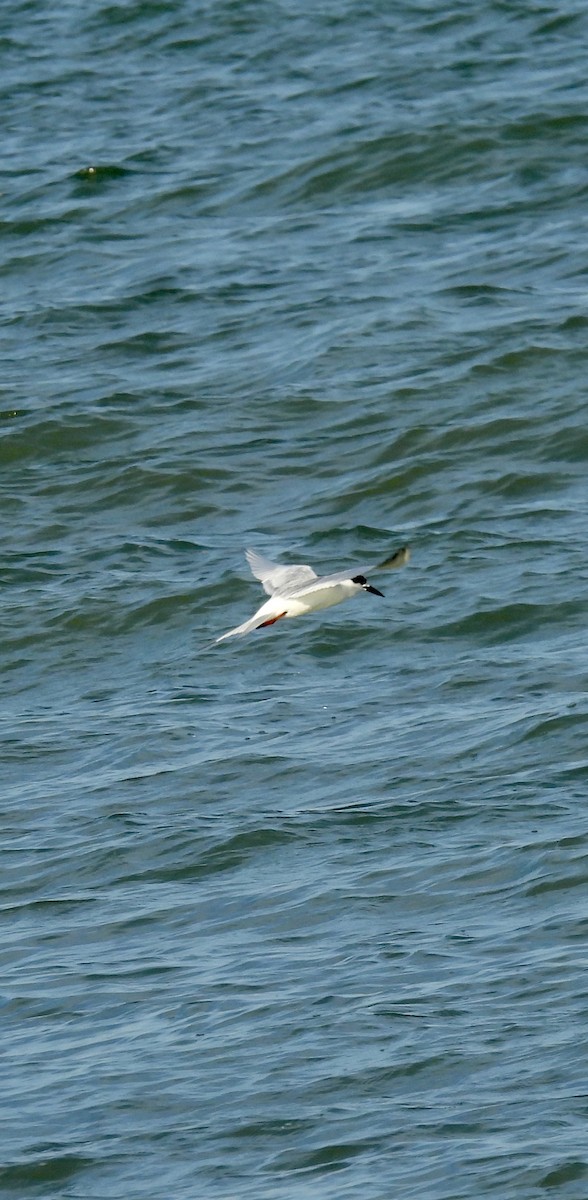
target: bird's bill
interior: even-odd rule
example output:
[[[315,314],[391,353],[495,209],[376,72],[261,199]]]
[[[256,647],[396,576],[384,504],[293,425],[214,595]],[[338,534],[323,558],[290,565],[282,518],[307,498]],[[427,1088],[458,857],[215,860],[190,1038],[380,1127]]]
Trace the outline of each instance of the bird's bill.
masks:
[[[384,597],[384,593],[383,593],[373,586],[368,584],[364,585],[364,590],[377,596]]]

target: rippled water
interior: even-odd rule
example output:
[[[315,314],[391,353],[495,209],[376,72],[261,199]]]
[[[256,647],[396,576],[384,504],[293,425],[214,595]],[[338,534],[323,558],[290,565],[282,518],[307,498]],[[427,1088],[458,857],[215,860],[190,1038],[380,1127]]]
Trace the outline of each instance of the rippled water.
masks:
[[[588,15],[580,3],[377,2],[132,2],[5,3],[0,11],[2,162],[0,478],[2,486],[2,1074],[0,1184],[1,1195],[67,1200],[189,1200],[193,1197],[386,1200],[583,1199],[588,1189],[585,1082],[587,817],[586,486]],[[376,582],[387,592],[207,650],[210,639],[249,616],[263,599],[242,558],[245,545],[322,572],[381,558],[409,541],[411,566]]]

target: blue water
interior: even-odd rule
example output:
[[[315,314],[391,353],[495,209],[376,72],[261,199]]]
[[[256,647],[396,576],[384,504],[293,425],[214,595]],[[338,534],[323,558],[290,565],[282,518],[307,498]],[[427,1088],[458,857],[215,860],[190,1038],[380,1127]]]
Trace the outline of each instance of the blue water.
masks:
[[[7,0],[0,12],[2,68],[0,485],[2,490],[1,905],[2,913],[0,1195],[48,1200],[356,1200],[531,1200],[588,1196],[585,1065],[588,844],[586,721],[587,366],[588,14],[580,3],[416,2],[132,2]],[[373,578],[384,592],[210,648],[212,639],[250,616],[265,598],[242,557],[245,546],[322,573],[378,561],[408,542],[413,556],[406,570]]]

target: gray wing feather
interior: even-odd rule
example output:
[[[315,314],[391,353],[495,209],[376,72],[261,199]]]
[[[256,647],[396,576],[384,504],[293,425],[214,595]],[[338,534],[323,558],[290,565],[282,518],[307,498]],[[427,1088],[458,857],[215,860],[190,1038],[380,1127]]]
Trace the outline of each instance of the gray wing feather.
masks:
[[[313,578],[314,580],[303,582],[297,587],[297,594],[304,594],[317,591],[339,583],[347,582],[359,575],[367,577],[368,572],[375,570],[373,565],[370,567],[359,567],[338,572],[327,575]]]
[[[367,579],[372,573],[382,570],[398,568],[405,565],[409,561],[410,551],[408,547],[404,547],[389,558],[378,564],[360,566],[320,577],[314,576],[314,580],[304,582],[298,586],[297,591],[305,593],[319,590],[330,585],[345,582],[355,578],[360,575]]]
[[[260,580],[265,591],[269,596],[277,594],[289,595],[318,577],[310,566],[304,565],[287,566],[270,561],[253,549],[249,548],[245,553],[247,561],[254,576]]]
[[[319,590],[330,585],[347,581],[359,575],[366,577],[379,570],[392,569],[405,565],[409,561],[410,553],[408,547],[404,547],[380,564],[356,567],[324,576],[318,577],[313,569],[307,565],[286,566],[269,561],[253,549],[247,549],[245,554],[253,575],[260,580],[267,595],[282,595],[287,596]]]

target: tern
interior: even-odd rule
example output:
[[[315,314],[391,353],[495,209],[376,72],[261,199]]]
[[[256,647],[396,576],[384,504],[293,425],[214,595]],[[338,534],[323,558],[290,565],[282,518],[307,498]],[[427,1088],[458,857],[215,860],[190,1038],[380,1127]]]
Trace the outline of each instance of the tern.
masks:
[[[260,580],[265,591],[270,597],[251,618],[215,639],[215,644],[232,637],[244,635],[255,629],[271,626],[283,618],[292,618],[333,606],[364,591],[382,597],[383,593],[369,583],[366,577],[372,571],[398,568],[406,564],[411,556],[408,547],[403,547],[381,563],[360,570],[344,571],[319,577],[310,566],[301,564],[288,566],[270,561],[253,549],[247,549],[245,555],[253,575]]]

